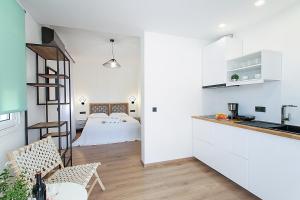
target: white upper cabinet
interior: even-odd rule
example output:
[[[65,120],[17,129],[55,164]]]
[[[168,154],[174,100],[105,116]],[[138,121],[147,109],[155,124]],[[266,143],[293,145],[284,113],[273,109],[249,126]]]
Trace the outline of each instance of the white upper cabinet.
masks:
[[[269,50],[265,50],[258,52],[247,55],[227,61],[227,81],[226,86],[240,85],[260,83],[263,83],[267,81],[272,81],[281,80],[281,75],[282,57],[281,53]]]
[[[211,44],[203,48],[203,54],[202,77],[202,87],[224,84],[226,84],[227,80],[226,73],[227,75],[227,69],[226,65],[228,60],[238,57],[242,55],[242,50],[243,48],[242,41],[228,36],[226,36]]]

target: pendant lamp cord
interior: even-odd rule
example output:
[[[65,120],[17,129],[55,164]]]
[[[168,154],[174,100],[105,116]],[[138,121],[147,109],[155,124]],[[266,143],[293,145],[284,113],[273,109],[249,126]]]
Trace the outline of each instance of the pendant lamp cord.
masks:
[[[112,49],[112,53],[113,59],[115,59],[114,50],[114,42],[111,42]]]

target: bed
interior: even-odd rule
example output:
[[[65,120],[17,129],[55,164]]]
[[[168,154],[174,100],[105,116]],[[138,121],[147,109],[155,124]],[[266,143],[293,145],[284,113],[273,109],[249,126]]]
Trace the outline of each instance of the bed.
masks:
[[[93,103],[89,105],[90,114],[80,137],[72,144],[75,146],[87,146],[92,145],[107,144],[124,142],[131,141],[140,140],[140,133],[141,129],[140,124],[137,120],[133,118],[128,115],[128,103]]]

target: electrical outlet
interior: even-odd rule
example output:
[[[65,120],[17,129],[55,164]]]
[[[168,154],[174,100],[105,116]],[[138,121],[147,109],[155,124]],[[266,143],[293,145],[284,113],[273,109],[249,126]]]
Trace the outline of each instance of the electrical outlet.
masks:
[[[255,106],[255,112],[266,112],[266,107],[259,106]]]

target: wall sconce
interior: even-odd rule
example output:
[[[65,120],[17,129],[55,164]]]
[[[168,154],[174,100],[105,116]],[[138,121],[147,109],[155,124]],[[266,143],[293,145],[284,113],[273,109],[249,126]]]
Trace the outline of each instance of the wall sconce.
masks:
[[[87,99],[85,97],[81,96],[79,99],[79,100],[82,106],[83,105],[84,105]]]
[[[131,103],[134,104],[136,100],[136,97],[135,96],[131,96],[128,98]]]

